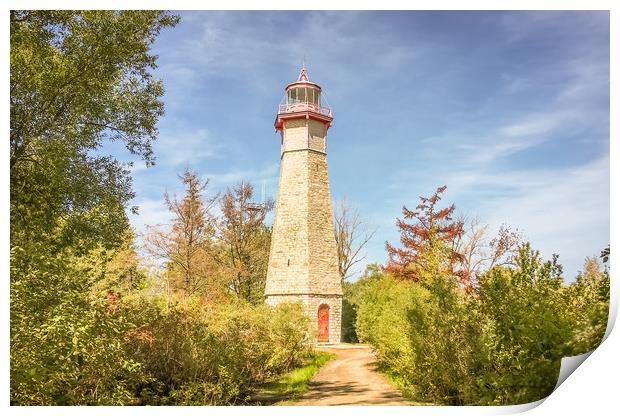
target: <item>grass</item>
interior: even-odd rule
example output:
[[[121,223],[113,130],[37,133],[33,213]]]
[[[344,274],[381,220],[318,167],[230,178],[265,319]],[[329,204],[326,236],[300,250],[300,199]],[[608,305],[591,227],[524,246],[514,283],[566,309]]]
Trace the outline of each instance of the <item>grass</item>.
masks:
[[[423,406],[436,405],[433,403],[424,402],[415,392],[415,386],[413,386],[409,383],[405,381],[403,377],[396,374],[391,371],[387,367],[383,365],[378,365],[378,371],[384,375],[390,381],[392,385],[398,389],[406,400],[410,401],[412,405],[421,405]]]
[[[259,387],[253,397],[253,402],[260,405],[284,405],[296,400],[307,390],[310,380],[318,370],[329,361],[336,357],[334,354],[318,351],[316,351],[313,356],[309,357],[302,367],[300,367],[282,375],[278,378]]]

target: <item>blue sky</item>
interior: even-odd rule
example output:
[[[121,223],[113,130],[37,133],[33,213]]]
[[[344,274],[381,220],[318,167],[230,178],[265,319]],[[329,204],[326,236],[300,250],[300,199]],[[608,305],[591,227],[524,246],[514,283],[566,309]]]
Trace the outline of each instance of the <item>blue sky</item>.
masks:
[[[444,201],[455,203],[459,214],[478,218],[495,230],[502,222],[520,230],[545,257],[558,252],[569,281],[580,268],[585,256],[597,254],[609,242],[609,17],[608,12],[183,12],[178,27],[162,32],[153,51],[159,55],[157,76],[164,80],[166,113],[159,123],[160,136],[154,147],[158,165],[148,169],[136,161],[133,172],[139,216],[129,215],[139,233],[148,224],[163,224],[170,219],[161,199],[164,192],[183,192],[176,175],[187,167],[210,179],[214,193],[245,179],[255,185],[260,200],[263,183],[268,197],[276,196],[280,145],[272,123],[285,85],[295,80],[305,55],[310,79],[320,84],[334,112],[335,121],[328,134],[328,159],[332,199],[348,198],[370,228],[377,230],[367,249],[367,261],[386,262],[385,241],[397,242],[398,234],[394,222],[403,204],[414,208],[420,195],[430,195],[438,185],[448,185]]]

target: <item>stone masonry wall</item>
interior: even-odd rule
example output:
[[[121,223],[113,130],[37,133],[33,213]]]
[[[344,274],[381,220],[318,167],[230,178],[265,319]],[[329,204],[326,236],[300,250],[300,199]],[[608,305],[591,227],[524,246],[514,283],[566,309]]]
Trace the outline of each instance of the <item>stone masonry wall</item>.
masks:
[[[341,296],[300,295],[299,295],[273,295],[266,298],[267,305],[275,306],[281,303],[292,302],[301,302],[306,314],[310,319],[310,325],[311,327],[310,336],[316,344],[318,336],[318,313],[319,307],[323,304],[329,305],[329,339],[328,343],[333,344],[340,343],[341,339],[342,300]]]
[[[305,306],[313,327],[316,332],[318,308],[323,303],[330,305],[330,342],[340,342],[342,290],[338,267],[330,198],[327,163],[325,149],[325,127],[318,120],[287,120],[283,132],[283,151],[281,161],[276,208],[275,212],[265,294],[266,303],[274,305],[285,301],[301,301]]]
[[[301,168],[307,163],[307,152],[288,152],[283,155],[281,163],[276,207],[275,209],[268,270],[265,291],[265,295],[286,293],[306,293],[308,289],[309,261],[309,256],[307,240],[308,230],[308,223],[304,219],[308,217],[307,186],[308,181],[307,170]]]

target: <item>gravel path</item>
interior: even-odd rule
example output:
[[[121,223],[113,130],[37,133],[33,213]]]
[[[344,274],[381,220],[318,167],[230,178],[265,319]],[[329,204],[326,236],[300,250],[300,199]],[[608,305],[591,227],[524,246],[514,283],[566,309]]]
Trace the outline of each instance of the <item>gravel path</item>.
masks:
[[[330,346],[318,348],[321,350],[336,354],[336,358],[328,363],[317,372],[310,383],[308,390],[295,405],[307,406],[316,405],[398,405],[403,406],[412,404],[404,399],[398,390],[393,387],[383,375],[376,371],[376,359],[370,348],[366,346]]]

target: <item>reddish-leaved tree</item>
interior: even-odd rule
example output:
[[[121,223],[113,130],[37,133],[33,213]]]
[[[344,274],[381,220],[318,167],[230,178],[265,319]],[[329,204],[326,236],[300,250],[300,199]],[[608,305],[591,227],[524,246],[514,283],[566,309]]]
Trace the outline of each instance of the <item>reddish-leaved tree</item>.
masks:
[[[462,284],[467,285],[467,276],[457,267],[462,261],[462,255],[457,249],[464,232],[463,221],[451,219],[455,209],[454,205],[441,209],[437,205],[447,186],[438,187],[431,197],[420,197],[421,202],[413,211],[403,206],[403,219],[398,218],[396,224],[401,234],[400,241],[403,248],[398,248],[386,241],[386,247],[389,257],[388,262],[384,269],[398,278],[415,281],[420,281],[423,272],[433,270],[449,273],[458,277]]]

